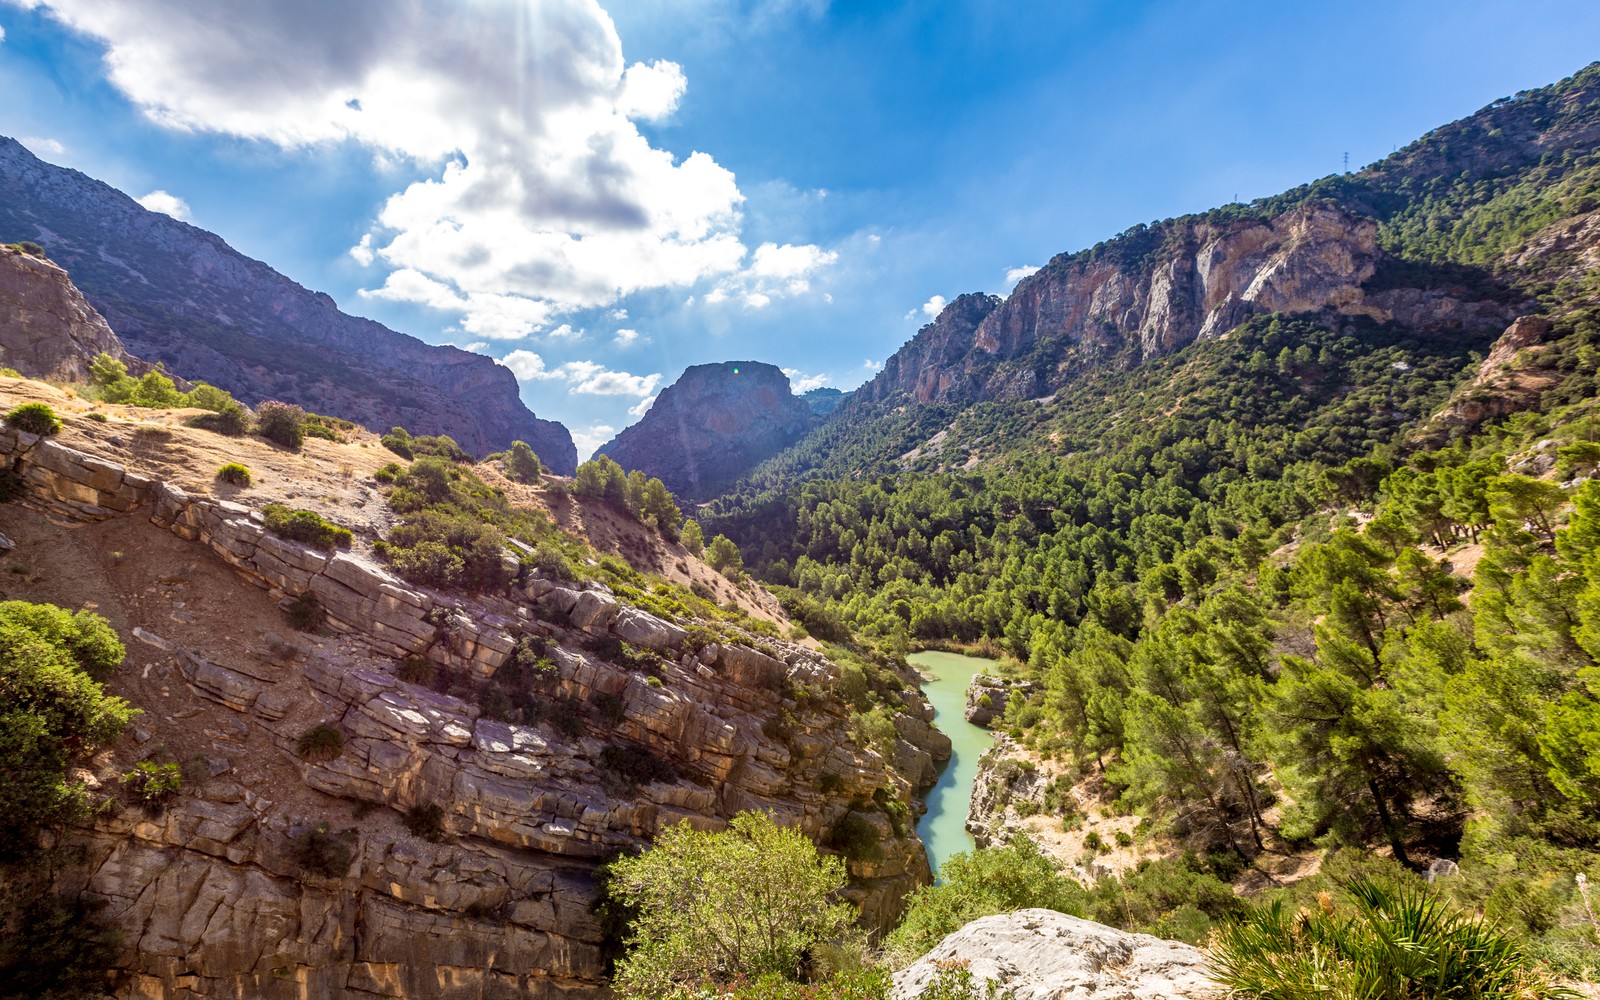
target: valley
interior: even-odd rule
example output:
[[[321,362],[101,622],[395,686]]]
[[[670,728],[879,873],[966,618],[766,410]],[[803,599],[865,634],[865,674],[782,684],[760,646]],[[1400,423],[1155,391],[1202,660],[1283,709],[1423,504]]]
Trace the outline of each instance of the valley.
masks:
[[[640,419],[580,463],[566,429],[532,417],[503,367],[364,324],[190,226],[146,218],[139,281],[99,254],[111,221],[144,218],[114,190],[0,147],[10,245],[0,257],[0,567],[0,744],[9,774],[0,968],[21,977],[27,950],[60,947],[66,957],[27,988],[166,1000],[354,997],[942,1000],[1013,997],[1539,996],[1595,995],[1600,972],[1588,885],[1600,862],[1600,63],[1435,130],[1375,164],[1274,196],[1137,227],[1019,277],[1010,295],[957,295],[853,393],[814,396],[791,371],[749,360],[697,365],[639,405]],[[186,341],[157,336],[158,298],[192,294],[188,308],[262,317],[223,332],[179,310]],[[306,368],[278,376],[269,361],[297,345]],[[391,384],[390,352],[411,366]]]

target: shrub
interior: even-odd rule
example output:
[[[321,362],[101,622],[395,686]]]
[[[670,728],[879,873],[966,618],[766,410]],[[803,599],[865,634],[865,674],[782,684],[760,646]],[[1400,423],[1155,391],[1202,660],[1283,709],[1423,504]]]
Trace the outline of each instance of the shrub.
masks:
[[[327,723],[321,723],[300,735],[296,745],[297,753],[303,758],[313,761],[324,761],[334,759],[341,755],[345,747],[345,737],[341,730]]]
[[[1336,905],[1331,895],[1321,895],[1318,908],[1288,913],[1280,900],[1252,910],[1247,919],[1222,929],[1213,940],[1209,965],[1212,976],[1244,996],[1264,1000],[1296,1000],[1310,995],[1335,1000],[1375,997],[1403,997],[1413,1000],[1462,997],[1514,999],[1568,995],[1543,977],[1513,941],[1482,920],[1459,912],[1421,885],[1406,886],[1362,878],[1347,884],[1348,904]]]
[[[187,426],[210,431],[233,437],[243,436],[248,430],[249,422],[246,412],[242,407],[235,403],[225,406],[216,412],[193,416],[184,421]]]
[[[434,802],[423,802],[409,808],[402,819],[406,828],[413,835],[432,842],[443,841],[446,832],[443,824],[444,810]]]
[[[380,444],[384,447],[400,457],[410,461],[416,457],[411,445],[412,441],[411,435],[402,427],[397,426],[380,438]]]
[[[939,883],[918,889],[907,898],[907,910],[901,924],[888,938],[885,945],[897,962],[909,963],[927,952],[948,934],[977,918],[1032,907],[1051,909],[1076,916],[1083,916],[1087,893],[1076,881],[1059,873],[1051,859],[1030,839],[1019,834],[1004,846],[955,854],[939,870]]]
[[[159,810],[182,790],[182,777],[180,765],[171,762],[158,764],[150,761],[143,761],[121,776],[121,783],[137,801],[148,809]]]
[[[879,860],[882,856],[880,842],[881,838],[875,825],[857,812],[847,812],[831,826],[827,839],[827,846],[842,853],[851,860]]]
[[[19,430],[39,436],[53,436],[62,429],[62,424],[50,406],[40,402],[33,402],[19,405],[8,412],[5,417],[7,423]]]
[[[409,514],[392,530],[381,553],[401,576],[414,583],[441,588],[458,588],[472,592],[487,592],[502,589],[512,577],[504,558],[504,536],[494,527],[466,514],[432,510],[421,510]]]
[[[73,776],[72,765],[112,742],[137,712],[121,699],[107,695],[96,679],[107,676],[123,658],[123,648],[105,620],[89,612],[69,612],[55,606],[8,600],[0,603],[0,692],[5,706],[0,711],[0,833],[0,859],[33,852],[38,828],[81,818],[87,812],[88,788]]]
[[[296,405],[277,401],[265,401],[258,406],[256,412],[256,435],[290,449],[298,449],[303,445],[306,414],[302,408]]]
[[[712,539],[705,551],[705,557],[708,564],[712,569],[729,577],[736,577],[743,569],[742,558],[736,545],[725,536],[719,534]]]
[[[42,259],[48,259],[44,248],[36,242],[32,241],[22,241],[17,243],[9,244],[11,248],[30,256]]]
[[[504,466],[507,477],[520,483],[534,483],[538,482],[542,467],[538,458],[529,445],[525,441],[515,440],[506,454]]]
[[[779,827],[767,813],[745,812],[735,817],[725,832],[699,832],[685,822],[665,829],[649,851],[613,862],[608,888],[612,901],[635,910],[627,956],[619,962],[615,986],[623,998],[661,998],[691,983],[769,975],[781,980],[798,980],[805,955],[844,936],[854,917],[854,907],[833,901],[848,879],[841,860],[819,856],[813,844],[797,829]],[[782,996],[767,990],[751,996]]]
[[[291,838],[291,852],[295,860],[305,872],[315,875],[333,878],[341,877],[348,871],[354,857],[349,841],[353,839],[354,830],[335,834],[327,822],[322,822]]]
[[[676,780],[677,774],[671,764],[661,759],[646,748],[617,744],[608,744],[601,752],[601,764],[607,770],[632,784],[641,785],[659,782],[668,783]]]
[[[401,661],[397,670],[397,678],[403,682],[427,687],[431,687],[435,682],[437,675],[437,668],[430,660],[418,655],[413,655],[405,658]]]
[[[291,509],[281,504],[269,504],[262,509],[266,527],[276,535],[330,552],[338,548],[349,549],[354,536],[350,530],[329,522],[316,512],[300,509]]]
[[[187,406],[220,413],[231,408],[242,410],[236,400],[227,391],[203,382],[196,382],[191,390],[184,395],[184,404]]]
[[[304,632],[316,632],[326,623],[327,613],[313,593],[308,592],[299,596],[287,607],[286,612],[290,625],[297,630]]]
[[[252,475],[250,470],[241,463],[227,463],[219,468],[216,475],[217,479],[228,484],[241,487],[249,487],[252,483]]]

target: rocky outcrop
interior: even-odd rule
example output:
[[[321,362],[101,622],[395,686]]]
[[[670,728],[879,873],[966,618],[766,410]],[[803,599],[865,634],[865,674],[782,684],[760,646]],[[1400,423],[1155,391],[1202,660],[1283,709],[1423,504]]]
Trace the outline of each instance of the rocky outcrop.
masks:
[[[636,469],[661,480],[678,497],[693,500],[711,499],[760,462],[793,443],[817,422],[808,404],[792,394],[788,377],[773,365],[743,361],[692,366],[671,386],[663,390],[642,419],[599,449],[629,471]]]
[[[187,648],[144,627],[131,640],[156,653],[141,675],[112,681],[118,693],[157,699],[134,739],[154,746],[202,728],[210,775],[158,817],[131,810],[102,815],[82,839],[87,855],[71,886],[106,902],[102,916],[123,931],[118,994],[128,997],[494,997],[575,998],[603,996],[602,931],[592,915],[596,866],[606,857],[647,846],[662,828],[681,821],[716,829],[747,808],[767,811],[822,843],[847,813],[865,819],[878,832],[878,850],[850,860],[851,892],[870,928],[891,926],[906,892],[931,878],[922,845],[879,805],[889,796],[907,807],[934,772],[927,705],[916,701],[893,747],[871,748],[854,741],[836,666],[804,646],[660,618],[599,589],[526,575],[504,594],[466,600],[411,586],[358,552],[324,553],[272,536],[251,507],[185,492],[104,459],[0,425],[0,468],[21,478],[24,504],[65,525],[132,519],[146,531],[200,545],[227,565],[240,593],[208,593],[222,607],[313,595],[327,613],[334,640],[222,642],[213,651]],[[503,722],[483,693],[502,672],[535,656],[540,722]],[[316,819],[353,806],[357,822],[339,834],[351,854],[342,871],[308,872],[299,849]],[[301,756],[296,741],[318,720],[340,729],[345,745],[335,756]],[[421,838],[401,820],[433,808],[437,844]],[[443,679],[430,688],[402,678],[402,657]]]
[[[1005,301],[986,295],[961,295],[885,364],[883,371],[855,394],[859,400],[969,403],[985,399],[1026,399],[1051,394],[1086,363],[1135,363],[1174,351],[1195,340],[1221,337],[1252,315],[1271,313],[1324,313],[1398,323],[1420,333],[1478,333],[1501,326],[1511,317],[1503,300],[1456,287],[1418,287],[1373,281],[1386,259],[1378,245],[1375,221],[1318,201],[1269,217],[1221,219],[1188,217],[1131,233],[1092,251],[1058,257],[1019,284]]]
[[[967,968],[978,985],[990,980],[1017,1000],[1220,1000],[1227,991],[1207,976],[1203,953],[1191,945],[1130,933],[1046,909],[1027,909],[1008,914],[981,918],[952,933],[926,955],[894,977],[894,1000],[912,1000],[922,994],[944,968]]]
[[[1010,698],[1014,692],[1026,697],[1035,688],[1031,682],[1019,682],[977,673],[972,679],[967,692],[964,716],[967,721],[976,725],[988,727],[995,719],[1003,717]]]
[[[1483,423],[1530,407],[1537,403],[1542,393],[1557,382],[1558,374],[1543,367],[1541,356],[1553,328],[1551,321],[1540,316],[1523,316],[1516,319],[1495,342],[1471,380],[1456,392],[1415,436],[1418,441],[1430,441],[1437,444],[1469,431]]]
[[[314,411],[357,421],[380,433],[398,424],[417,434],[448,434],[470,451],[483,455],[523,438],[559,474],[573,473],[577,455],[569,433],[561,424],[539,419],[522,403],[514,374],[488,358],[451,347],[435,347],[369,320],[343,314],[328,295],[305,289],[263,263],[243,256],[217,236],[143,207],[122,193],[81,173],[42,162],[13,140],[0,137],[0,229],[10,238],[41,242],[51,258],[66,267],[79,287],[135,355],[189,377],[218,385],[251,406],[265,399],[288,400]]]
[[[89,363],[103,352],[128,363],[132,358],[102,316],[89,304],[60,267],[47,260],[0,245],[0,367],[11,368],[30,378],[83,382],[89,379]]]

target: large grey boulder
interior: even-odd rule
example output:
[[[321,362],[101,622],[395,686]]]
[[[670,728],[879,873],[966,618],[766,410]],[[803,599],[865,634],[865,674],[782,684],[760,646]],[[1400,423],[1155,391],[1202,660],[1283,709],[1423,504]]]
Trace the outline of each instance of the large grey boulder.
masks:
[[[1225,990],[1205,974],[1203,953],[1195,947],[1142,934],[1127,933],[1097,923],[1045,909],[1030,909],[975,920],[948,936],[928,954],[894,976],[893,1000],[915,1000],[932,983],[941,967],[964,964],[978,983],[991,979],[1019,1000],[1203,1000],[1223,997]]]

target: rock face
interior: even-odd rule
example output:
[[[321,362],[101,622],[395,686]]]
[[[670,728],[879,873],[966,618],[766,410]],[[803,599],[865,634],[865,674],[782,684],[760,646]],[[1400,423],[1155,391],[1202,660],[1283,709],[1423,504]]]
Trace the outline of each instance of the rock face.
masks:
[[[90,361],[103,352],[127,363],[133,360],[103,317],[87,302],[59,265],[0,245],[0,367],[9,367],[28,377],[66,381],[87,381]]]
[[[1100,924],[1045,909],[1028,909],[973,921],[947,937],[929,953],[894,977],[894,1000],[914,1000],[933,981],[941,967],[959,964],[969,969],[978,984],[990,979],[1018,1000],[1218,1000],[1226,991],[1205,974],[1204,955],[1195,947],[1142,934],[1125,933]]]
[[[150,709],[132,738],[156,747],[202,731],[211,775],[157,817],[132,810],[103,814],[81,838],[87,857],[64,886],[106,901],[102,916],[122,931],[118,995],[153,1000],[232,998],[595,998],[604,996],[603,932],[592,913],[596,865],[609,856],[648,845],[661,828],[682,821],[713,830],[744,809],[766,810],[822,843],[842,817],[854,813],[878,831],[879,851],[849,862],[853,898],[872,928],[891,926],[907,891],[931,879],[922,845],[876,805],[890,795],[906,807],[934,771],[931,751],[948,754],[924,725],[932,707],[916,703],[892,749],[862,747],[851,738],[849,708],[830,694],[840,679],[837,667],[806,648],[724,629],[717,638],[630,606],[603,590],[527,576],[505,593],[467,600],[416,588],[356,551],[329,554],[272,536],[249,506],[190,494],[124,466],[0,424],[0,468],[21,478],[23,504],[59,523],[91,526],[122,518],[142,531],[141,553],[164,544],[224,564],[204,600],[231,610],[314,595],[336,637],[308,644],[216,634],[214,648],[186,648],[146,626],[131,639],[151,659],[142,674],[120,671],[111,689]],[[543,722],[497,722],[477,690],[530,648],[547,664],[536,681]],[[354,806],[355,825],[341,833],[351,857],[343,871],[309,872],[295,847],[320,818],[345,815]],[[298,738],[318,721],[337,726],[346,741],[336,757],[307,759],[296,751]],[[435,806],[439,844],[410,833],[401,816]],[[450,681],[430,687],[400,679],[403,656]]]
[[[399,424],[418,434],[448,434],[469,450],[482,455],[524,438],[557,473],[572,474],[577,461],[570,433],[559,423],[538,419],[522,404],[514,375],[490,359],[451,347],[434,347],[373,322],[341,313],[328,295],[307,290],[266,265],[239,254],[217,236],[142,207],[122,193],[81,173],[41,162],[13,139],[0,138],[0,232],[9,240],[34,240],[71,273],[75,282],[135,355],[186,376],[216,384],[251,406],[267,398],[291,401],[314,411],[354,420],[380,432]]]
[[[1481,332],[1501,326],[1511,318],[1506,303],[1455,287],[1419,287],[1374,280],[1387,260],[1377,243],[1377,223],[1327,203],[1311,203],[1269,218],[1218,220],[1195,216],[1126,235],[1100,249],[1056,257],[1047,267],[1024,279],[1007,299],[975,294],[961,295],[889,360],[880,374],[855,394],[857,399],[882,402],[904,398],[921,403],[969,403],[985,399],[1025,399],[1051,394],[1086,363],[1135,363],[1174,351],[1195,340],[1221,337],[1251,315],[1270,313],[1328,313],[1399,323],[1420,332]]]
[[[691,500],[711,499],[760,462],[793,443],[817,422],[809,404],[792,394],[788,378],[775,365],[742,361],[692,366],[673,385],[663,390],[643,418],[598,450],[629,471],[637,469],[659,479],[677,496]]]
[[[965,720],[974,724],[987,727],[997,718],[1003,718],[1010,696],[1016,692],[1025,696],[1033,690],[1034,685],[1029,682],[1011,682],[1002,678],[979,674],[973,677],[968,688],[964,713]]]

